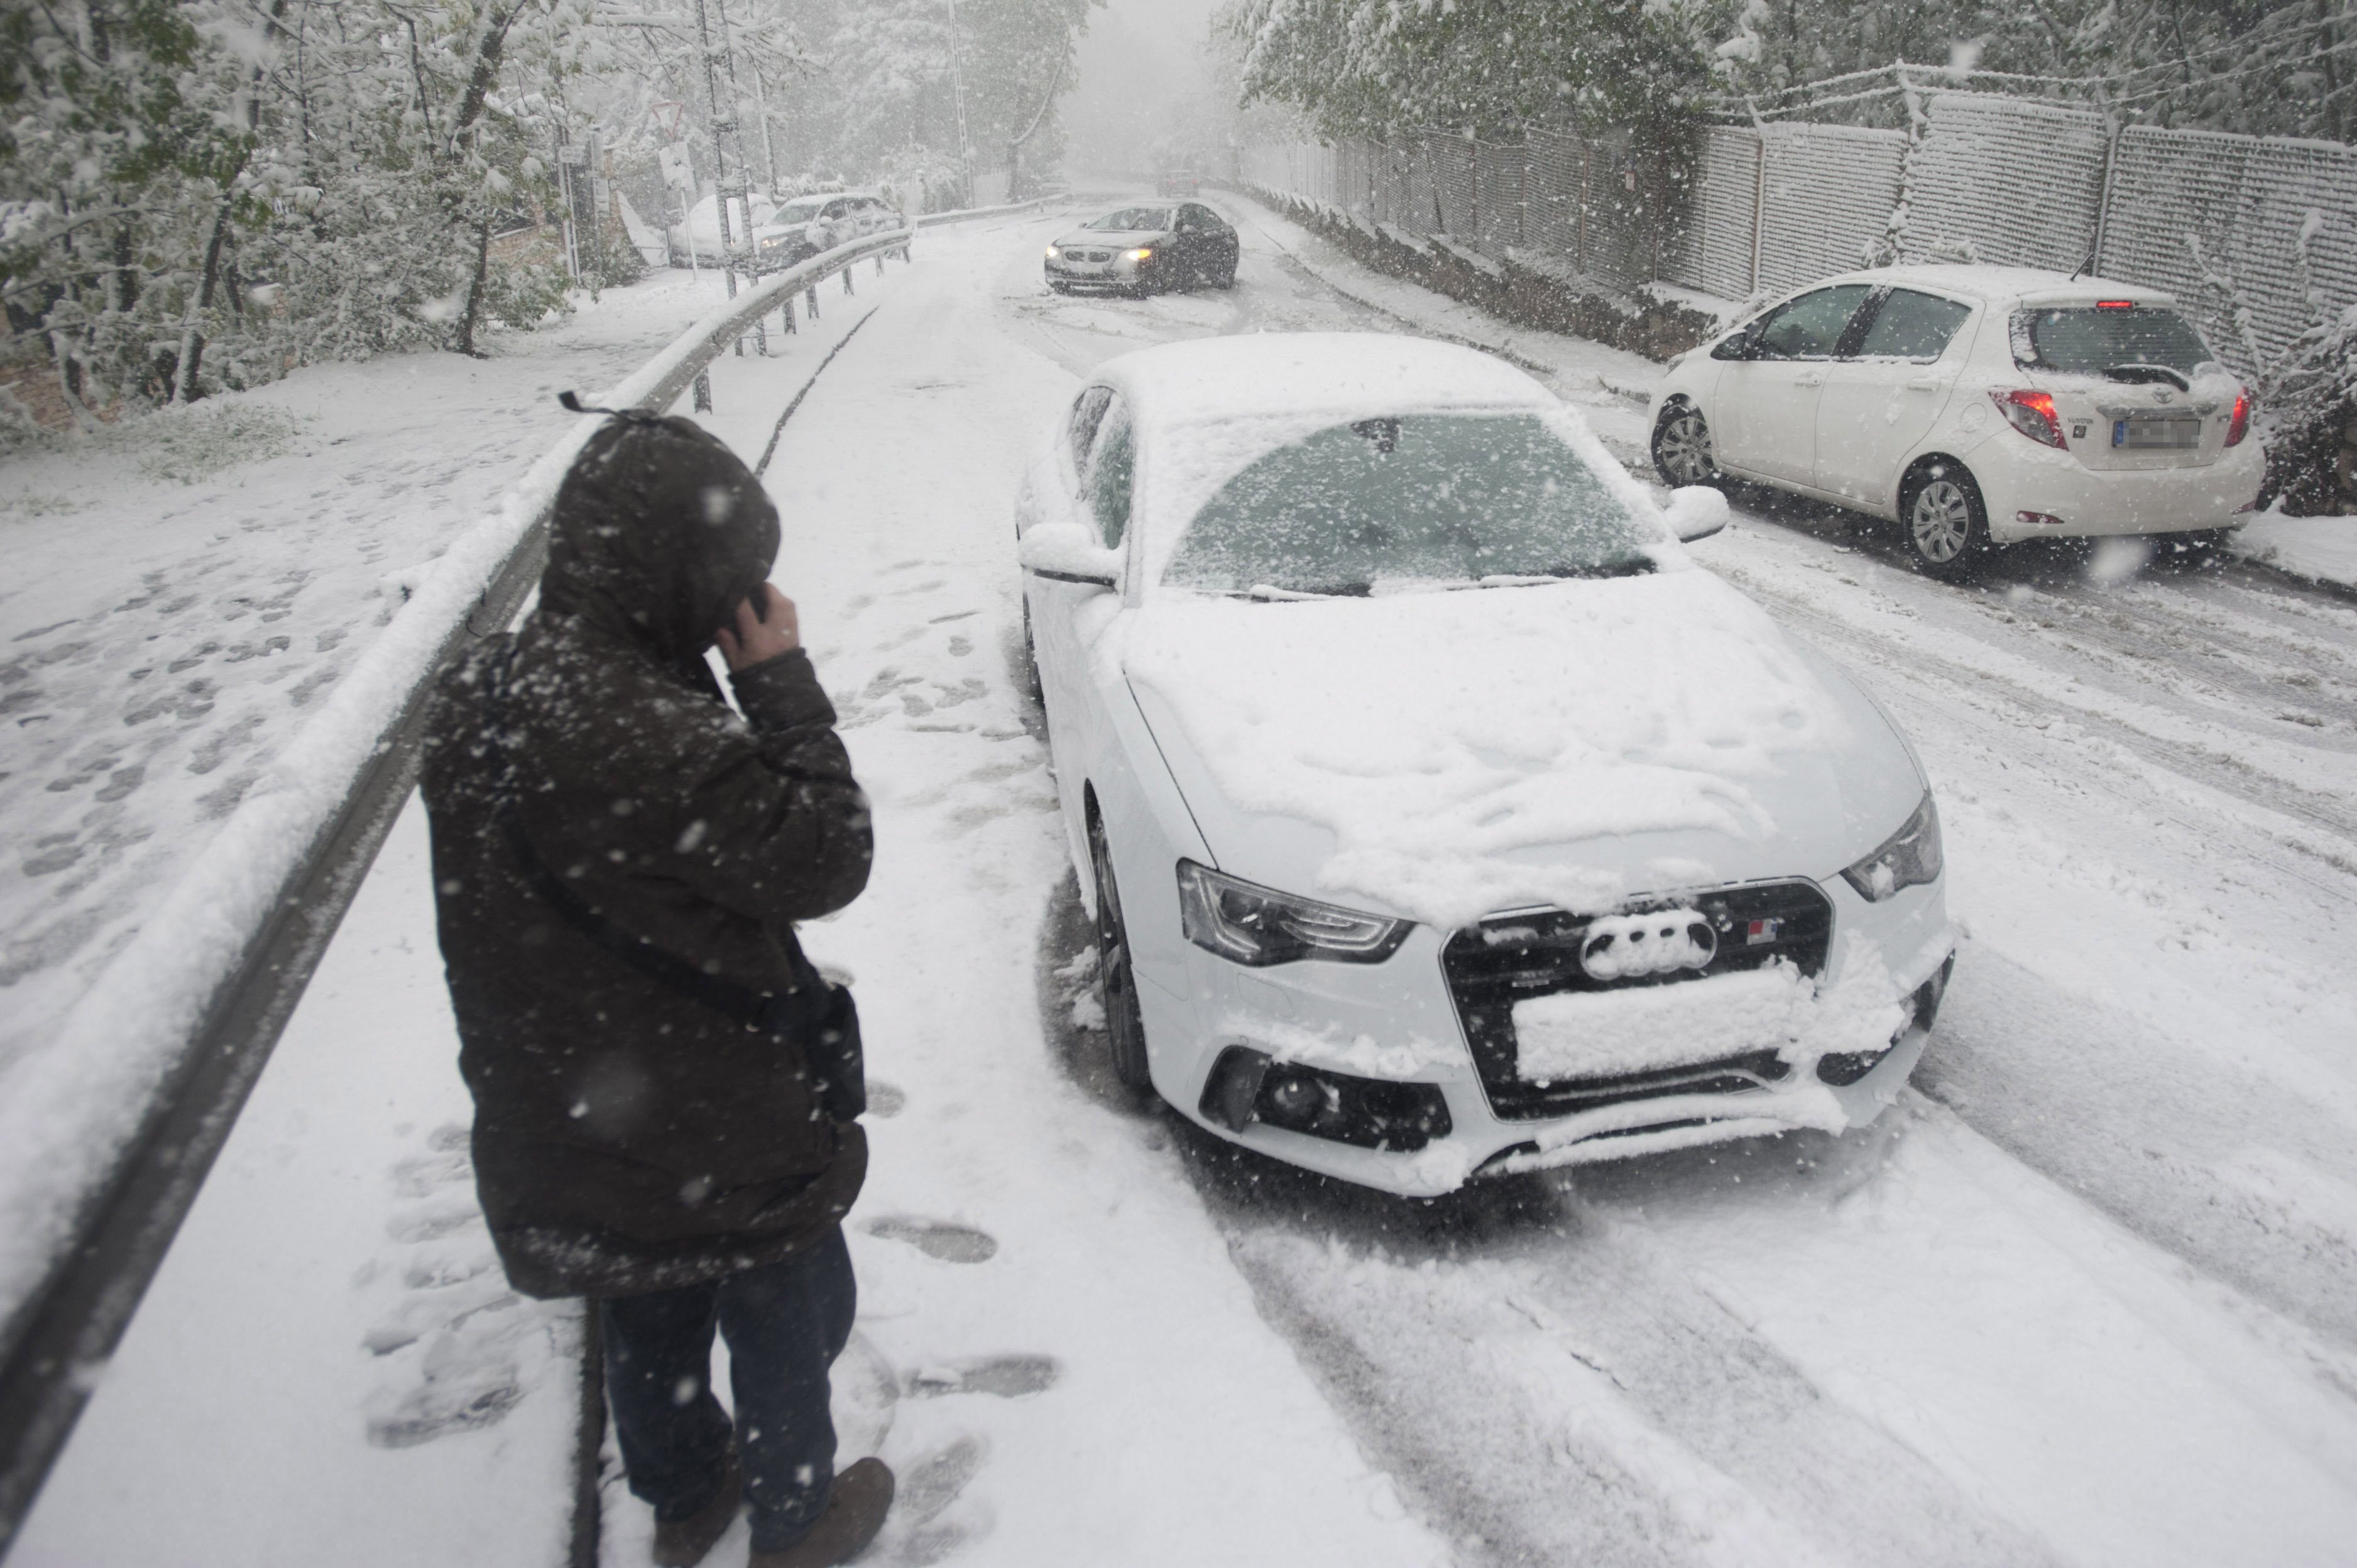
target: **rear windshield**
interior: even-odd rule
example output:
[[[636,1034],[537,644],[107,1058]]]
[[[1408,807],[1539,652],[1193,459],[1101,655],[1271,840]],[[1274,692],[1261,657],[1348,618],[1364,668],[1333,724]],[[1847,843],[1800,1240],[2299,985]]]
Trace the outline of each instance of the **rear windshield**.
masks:
[[[801,222],[810,220],[817,216],[824,205],[823,199],[798,201],[789,204],[779,210],[778,220],[783,222]]]
[[[2214,358],[2192,326],[2173,309],[2157,307],[2109,308],[2070,306],[2025,310],[2013,317],[2011,334],[2015,357],[2018,365],[2061,372],[2095,375],[2138,367],[2162,367],[2186,376]]]
[[[1237,594],[1262,587],[1312,594],[1367,594],[1382,585],[1635,574],[1652,569],[1643,546],[1658,539],[1658,530],[1636,517],[1597,473],[1540,418],[1530,414],[1426,414],[1370,420],[1331,427],[1267,454],[1228,482],[1194,518],[1164,575],[1167,583]]]

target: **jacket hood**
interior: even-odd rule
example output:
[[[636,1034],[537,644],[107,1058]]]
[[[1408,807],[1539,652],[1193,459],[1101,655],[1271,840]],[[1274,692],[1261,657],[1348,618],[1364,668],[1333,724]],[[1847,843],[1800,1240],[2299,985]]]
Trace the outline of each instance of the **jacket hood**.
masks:
[[[780,543],[779,516],[758,479],[719,439],[684,418],[617,417],[588,440],[561,485],[552,516],[549,560],[541,583],[541,614],[574,618],[641,647],[662,663],[699,660],[736,607],[766,579]]]

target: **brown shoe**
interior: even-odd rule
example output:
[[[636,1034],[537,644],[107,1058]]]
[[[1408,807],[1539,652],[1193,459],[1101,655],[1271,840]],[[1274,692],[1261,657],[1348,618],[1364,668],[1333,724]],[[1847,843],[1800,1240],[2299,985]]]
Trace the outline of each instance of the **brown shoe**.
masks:
[[[896,1480],[892,1472],[879,1458],[862,1458],[835,1477],[829,1506],[808,1535],[792,1546],[780,1552],[752,1552],[747,1568],[834,1568],[853,1560],[872,1541],[883,1523],[893,1498]]]
[[[660,1568],[694,1568],[734,1520],[742,1500],[743,1485],[740,1468],[733,1455],[728,1458],[720,1489],[702,1509],[688,1519],[676,1521],[657,1521],[651,1560]]]

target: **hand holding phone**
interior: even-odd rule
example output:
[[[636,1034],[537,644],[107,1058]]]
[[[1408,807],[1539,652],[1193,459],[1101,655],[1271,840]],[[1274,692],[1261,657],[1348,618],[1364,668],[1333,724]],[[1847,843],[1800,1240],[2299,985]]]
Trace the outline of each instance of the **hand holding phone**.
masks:
[[[795,605],[773,585],[765,582],[748,598],[736,607],[734,626],[718,628],[716,639],[731,671],[745,669],[791,651],[800,647],[798,614]]]

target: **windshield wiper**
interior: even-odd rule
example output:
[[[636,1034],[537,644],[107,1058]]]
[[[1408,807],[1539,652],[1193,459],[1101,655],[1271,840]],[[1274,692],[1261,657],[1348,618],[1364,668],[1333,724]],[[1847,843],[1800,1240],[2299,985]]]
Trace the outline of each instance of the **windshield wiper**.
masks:
[[[1244,591],[1243,596],[1253,600],[1273,601],[1308,600],[1371,596],[1372,585],[1365,584],[1352,584],[1308,588],[1295,588],[1260,583]]]
[[[2128,363],[2106,367],[2101,373],[2107,379],[2129,384],[2169,383],[2180,391],[2190,392],[2190,381],[2181,373],[2171,367],[2147,363]]]

